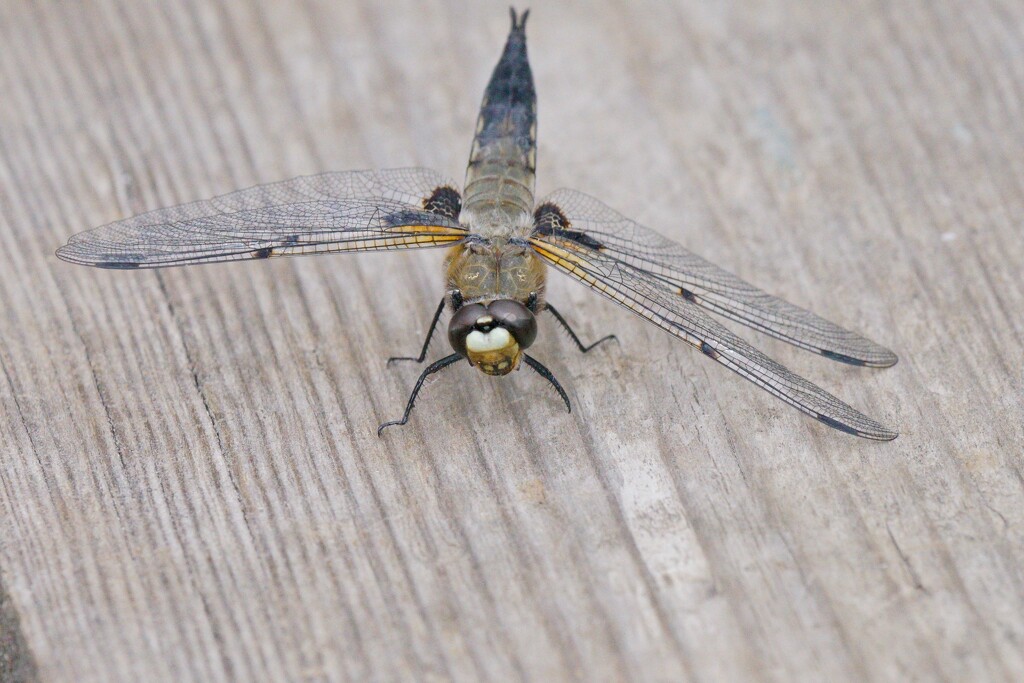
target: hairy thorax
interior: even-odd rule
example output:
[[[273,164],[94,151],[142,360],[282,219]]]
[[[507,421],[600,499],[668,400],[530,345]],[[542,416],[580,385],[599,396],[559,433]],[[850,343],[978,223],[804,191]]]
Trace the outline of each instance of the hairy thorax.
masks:
[[[526,303],[534,294],[539,305],[543,300],[545,281],[545,266],[536,253],[527,245],[499,238],[488,240],[477,240],[464,243],[450,249],[446,261],[446,291],[459,290],[467,303],[500,299],[511,299]]]

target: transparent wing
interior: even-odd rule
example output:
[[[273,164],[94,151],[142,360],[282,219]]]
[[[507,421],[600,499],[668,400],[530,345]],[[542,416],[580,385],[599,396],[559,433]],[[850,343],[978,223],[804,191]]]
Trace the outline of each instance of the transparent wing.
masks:
[[[327,173],[257,186],[211,199],[153,211],[74,235],[56,256],[73,263],[108,268],[148,268],[315,253],[399,249],[450,244],[467,236],[456,220],[462,203],[457,189],[438,174],[426,169],[396,169],[392,170]]]
[[[555,192],[540,204],[538,210],[538,230],[556,235],[559,231],[558,215],[549,210],[545,219],[545,203],[558,208],[567,224],[560,230],[583,235],[603,253],[647,274],[670,291],[702,307],[782,340],[841,362],[872,367],[889,367],[898,361],[893,352],[854,332],[845,329],[793,304],[765,292],[649,229],[624,217],[595,198],[576,191],[563,189]]]
[[[892,440],[897,434],[764,355],[714,320],[696,304],[667,288],[662,280],[633,267],[612,254],[583,243],[587,239],[553,235],[536,234],[529,239],[534,249],[551,264],[612,300],[695,347],[703,353],[801,411],[832,427],[857,436],[878,440]]]

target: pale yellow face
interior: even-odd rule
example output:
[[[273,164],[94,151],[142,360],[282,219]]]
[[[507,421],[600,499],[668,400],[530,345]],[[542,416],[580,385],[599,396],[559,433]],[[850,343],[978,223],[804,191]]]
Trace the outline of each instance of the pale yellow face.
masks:
[[[521,350],[519,345],[506,328],[497,327],[488,332],[474,331],[470,332],[466,339],[466,346],[467,356],[471,363],[485,373],[490,375],[499,376],[507,374],[514,370],[518,367],[521,357]]]

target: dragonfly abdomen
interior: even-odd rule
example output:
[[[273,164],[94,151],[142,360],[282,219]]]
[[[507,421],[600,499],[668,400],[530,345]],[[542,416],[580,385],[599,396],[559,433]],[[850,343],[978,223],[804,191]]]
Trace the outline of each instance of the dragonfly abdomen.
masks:
[[[481,106],[467,171],[463,199],[463,212],[461,222],[486,235],[529,228],[533,207],[536,154],[536,96],[526,50],[525,31],[526,11],[519,19],[513,10],[511,28],[504,50],[487,86]]]

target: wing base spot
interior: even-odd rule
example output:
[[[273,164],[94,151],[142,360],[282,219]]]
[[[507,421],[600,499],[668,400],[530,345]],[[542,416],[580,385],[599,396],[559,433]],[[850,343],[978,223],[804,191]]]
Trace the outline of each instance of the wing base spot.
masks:
[[[562,210],[555,204],[548,202],[537,207],[534,214],[534,232],[540,235],[551,236],[571,241],[588,248],[596,250],[601,250],[605,247],[600,241],[583,232],[570,229],[571,225]]]

